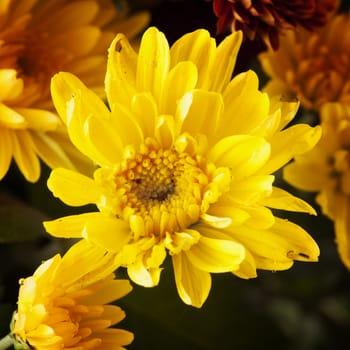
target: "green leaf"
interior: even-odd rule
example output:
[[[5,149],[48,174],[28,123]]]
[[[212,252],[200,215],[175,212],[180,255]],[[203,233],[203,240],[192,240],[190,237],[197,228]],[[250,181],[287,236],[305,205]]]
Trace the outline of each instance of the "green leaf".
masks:
[[[37,209],[33,208],[9,195],[5,194],[0,194],[0,243],[10,243],[34,240],[45,233],[42,222],[48,218]]]

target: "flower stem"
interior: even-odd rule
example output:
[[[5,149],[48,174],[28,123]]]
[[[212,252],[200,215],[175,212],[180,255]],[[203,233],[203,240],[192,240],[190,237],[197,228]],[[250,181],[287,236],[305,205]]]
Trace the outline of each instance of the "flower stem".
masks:
[[[13,345],[13,339],[11,335],[9,334],[7,335],[3,338],[0,340],[0,350],[4,350],[9,348],[9,347]]]

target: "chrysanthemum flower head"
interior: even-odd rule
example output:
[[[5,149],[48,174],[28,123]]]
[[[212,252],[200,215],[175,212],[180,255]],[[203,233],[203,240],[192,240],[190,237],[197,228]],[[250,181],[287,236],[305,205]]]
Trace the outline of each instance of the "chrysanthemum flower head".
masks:
[[[222,32],[229,27],[233,30],[242,30],[246,36],[251,40],[258,39],[262,39],[269,48],[277,49],[279,45],[279,35],[287,29],[295,29],[296,26],[311,30],[325,24],[329,15],[336,7],[338,0],[253,0],[213,0],[213,6],[214,12],[218,18],[217,27],[218,32]]]
[[[302,30],[294,32],[289,32],[281,38],[281,48],[275,52],[270,51],[259,55],[264,70],[271,79],[266,88],[268,92],[272,93],[279,91],[295,95],[305,108],[317,110],[325,103],[331,102],[350,103],[350,95],[349,71],[350,63],[350,39],[347,34],[350,28],[350,14],[341,14],[331,18],[325,27],[313,33]]]
[[[311,148],[319,138],[320,130],[306,125],[298,125],[281,131],[295,114],[298,104],[282,102],[259,91],[257,77],[252,70],[230,79],[242,37],[240,31],[228,36],[218,47],[207,31],[200,30],[184,35],[170,49],[164,35],[152,26],[144,33],[138,54],[133,50],[124,35],[118,34],[110,46],[106,79],[106,90],[110,109],[74,76],[68,73],[60,73],[52,79],[52,93],[54,104],[67,126],[71,140],[81,151],[99,165],[92,179],[70,170],[55,169],[48,180],[49,189],[68,205],[78,206],[90,203],[95,203],[100,211],[62,218],[45,223],[46,230],[55,236],[66,237],[82,237],[115,253],[120,264],[127,267],[130,278],[138,284],[151,287],[158,283],[163,262],[168,253],[172,259],[178,292],[185,303],[201,306],[209,293],[211,282],[210,273],[232,272],[243,278],[256,277],[256,269],[281,270],[291,267],[294,260],[316,261],[319,253],[317,245],[303,229],[293,223],[275,217],[269,207],[315,213],[306,203],[273,186],[274,178],[271,174],[295,156]]]
[[[105,72],[105,53],[116,32],[121,31],[132,36],[145,25],[148,16],[144,14],[126,19],[119,13],[111,0],[95,1],[97,0],[81,1],[53,0],[19,1],[4,1],[0,8],[0,178],[5,176],[13,158],[27,180],[33,182],[37,180],[40,174],[40,158],[51,167],[61,166],[75,168],[78,160],[82,158],[67,138],[60,118],[54,113],[50,93],[50,80],[53,74],[61,70],[67,70],[76,74],[89,86],[97,90],[103,90],[103,80]]]
[[[130,344],[133,339],[133,334],[125,330],[109,327],[117,324],[125,317],[125,313],[120,307],[108,304],[120,298],[130,292],[131,288],[130,282],[126,280],[117,280],[113,274],[114,264],[114,255],[91,245],[85,241],[80,241],[71,247],[63,257],[58,254],[43,263],[31,276],[21,280],[18,301],[18,309],[14,316],[12,334],[19,343],[26,344],[35,350],[82,349],[124,349],[123,346]]]
[[[321,140],[314,149],[304,155],[297,156],[295,161],[286,167],[284,173],[285,179],[293,185],[303,190],[307,191],[318,192],[316,200],[321,207],[323,213],[334,221],[334,226],[338,251],[341,259],[347,268],[350,269],[350,229],[349,225],[350,213],[350,154],[349,150],[350,142],[350,107],[336,103],[330,103],[325,105],[321,109],[321,124],[323,132]]]

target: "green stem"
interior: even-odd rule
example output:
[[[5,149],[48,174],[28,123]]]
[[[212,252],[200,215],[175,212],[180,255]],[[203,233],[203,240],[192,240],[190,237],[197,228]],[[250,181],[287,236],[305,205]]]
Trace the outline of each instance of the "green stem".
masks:
[[[0,340],[0,350],[4,350],[9,348],[9,347],[13,345],[13,339],[11,335],[9,334],[7,335],[3,338]]]

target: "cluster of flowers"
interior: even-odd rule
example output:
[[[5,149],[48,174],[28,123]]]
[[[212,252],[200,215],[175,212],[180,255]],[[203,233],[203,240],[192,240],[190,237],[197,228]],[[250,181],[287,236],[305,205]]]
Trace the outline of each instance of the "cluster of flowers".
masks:
[[[274,173],[283,167],[286,180],[304,190],[320,192],[317,199],[325,214],[334,220],[339,252],[344,264],[350,269],[349,226],[350,195],[349,159],[350,85],[348,81],[350,49],[345,28],[350,26],[350,16],[336,14],[337,0],[301,1],[265,0],[257,1],[213,0],[213,9],[218,18],[218,31],[233,29],[219,45],[204,28],[184,35],[170,47],[164,34],[154,27],[147,28],[138,44],[133,39],[148,23],[148,13],[141,13],[131,16],[108,0],[74,1],[13,1],[0,1],[0,178],[5,177],[13,158],[26,180],[36,182],[40,175],[40,158],[52,169],[47,185],[54,195],[70,206],[96,205],[97,211],[64,217],[44,223],[46,231],[55,237],[80,239],[63,256],[57,255],[42,264],[31,277],[21,280],[17,311],[14,315],[11,337],[17,344],[38,349],[121,349],[132,341],[133,335],[126,331],[109,327],[118,323],[124,316],[123,310],[110,303],[132,290],[129,281],[115,279],[113,272],[120,267],[126,268],[129,278],[138,285],[152,287],[159,283],[163,262],[168,256],[172,261],[177,291],[184,303],[201,308],[211,290],[211,273],[229,272],[243,279],[255,278],[258,270],[287,270],[297,261],[318,261],[319,249],[312,237],[298,225],[275,215],[274,209],[316,214],[315,210],[301,199],[274,185]],[[272,79],[261,92],[257,75],[251,70],[231,77],[243,38],[262,39],[268,49],[259,56],[265,71]],[[299,100],[302,107],[319,113],[321,125],[296,124],[289,126],[299,107]]]

